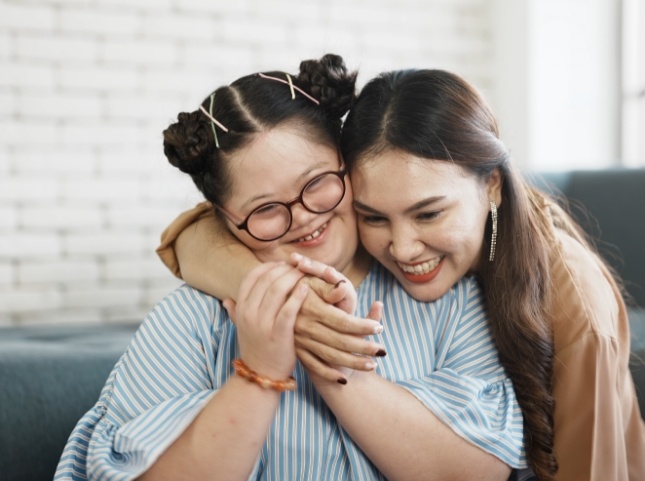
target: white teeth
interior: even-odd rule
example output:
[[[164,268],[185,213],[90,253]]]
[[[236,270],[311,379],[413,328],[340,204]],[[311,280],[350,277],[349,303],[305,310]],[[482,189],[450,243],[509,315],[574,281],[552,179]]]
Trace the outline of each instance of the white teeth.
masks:
[[[433,260],[414,265],[415,266],[399,263],[397,261],[397,265],[405,272],[417,275],[421,275],[426,274],[436,268],[440,261],[441,261],[442,257],[438,257]]]
[[[298,239],[297,238],[295,242],[303,242],[311,240],[316,238],[322,233],[325,228],[327,224],[325,224],[311,234],[308,235],[304,237]]]

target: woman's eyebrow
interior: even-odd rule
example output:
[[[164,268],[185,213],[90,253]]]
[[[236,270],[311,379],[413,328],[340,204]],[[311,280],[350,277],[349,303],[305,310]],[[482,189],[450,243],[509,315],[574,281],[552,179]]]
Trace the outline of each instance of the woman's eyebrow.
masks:
[[[442,200],[445,199],[445,196],[432,196],[417,202],[405,210],[406,213],[409,213],[425,208]]]
[[[355,200],[353,200],[353,204],[354,208],[363,211],[368,212],[374,214],[382,215],[382,213],[375,209],[364,204],[359,201]]]
[[[438,202],[446,198],[445,196],[434,196],[422,200],[415,203],[411,206],[405,209],[404,213],[410,213],[422,209]],[[355,200],[354,199],[353,204],[354,208],[367,212],[374,214],[383,215],[383,213],[359,201]]]

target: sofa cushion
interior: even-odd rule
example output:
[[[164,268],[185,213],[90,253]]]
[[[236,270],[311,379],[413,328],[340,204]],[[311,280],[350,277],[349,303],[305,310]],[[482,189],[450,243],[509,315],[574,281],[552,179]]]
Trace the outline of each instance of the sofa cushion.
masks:
[[[645,418],[645,309],[630,309],[629,313],[631,332],[631,349],[632,355],[630,365],[631,372],[633,377],[639,401],[641,415]]]
[[[645,309],[645,267],[643,246],[645,246],[645,169],[617,169],[610,169],[538,174],[532,180],[538,185],[549,191],[563,193],[569,202],[572,213],[585,230],[597,241],[597,247],[600,253],[622,278],[626,289],[631,297],[628,302]]]
[[[51,480],[66,441],[76,423],[96,401],[109,373],[123,352],[137,327],[136,325],[9,328],[0,330],[0,462],[0,476],[3,481],[30,481]]]

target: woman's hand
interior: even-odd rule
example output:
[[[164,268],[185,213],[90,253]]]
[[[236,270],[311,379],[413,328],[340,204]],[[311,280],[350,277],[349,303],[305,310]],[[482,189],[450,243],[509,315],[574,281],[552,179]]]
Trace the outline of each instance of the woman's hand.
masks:
[[[315,320],[322,316],[314,314],[312,318],[302,314],[313,292],[310,292],[298,318],[296,322],[296,355],[314,381],[329,381],[346,384],[354,371],[373,371],[377,365],[372,356],[381,357],[386,355],[384,348],[378,344],[364,339],[361,335],[342,333],[326,327],[320,322]],[[335,309],[339,326],[343,325],[356,327],[380,319],[382,314],[382,306],[381,302],[375,302],[371,308],[368,317],[364,319],[349,315],[332,306],[325,304],[326,309]],[[379,333],[382,329],[381,323],[376,323]],[[298,332],[298,325],[302,326],[302,332]],[[311,328],[315,334],[305,331]]]
[[[298,313],[308,293],[307,284],[297,284],[304,274],[293,267],[282,263],[265,263],[254,269],[246,277],[240,287],[237,304],[227,300],[224,305],[237,326],[241,357],[250,368],[262,375],[274,379],[283,379],[291,375],[295,366],[296,356],[294,334],[294,327]]]
[[[297,253],[292,253],[291,258],[293,265],[306,274],[323,281],[312,285],[320,297],[328,303],[336,306],[349,314],[354,314],[357,304],[357,293],[349,279],[341,273],[332,267],[323,263],[316,261]]]
[[[382,345],[364,338],[382,332],[382,325],[378,322],[381,316],[380,303],[375,303],[368,318],[360,318],[353,315],[357,299],[355,290],[350,281],[333,268],[321,263],[310,260],[300,255],[293,255],[292,260],[297,267],[311,275],[300,280],[310,285],[310,291],[297,318],[295,329],[296,352],[299,359],[312,376],[317,376],[329,381],[347,383],[347,374],[354,370],[369,371],[377,367],[371,357],[387,355]]]

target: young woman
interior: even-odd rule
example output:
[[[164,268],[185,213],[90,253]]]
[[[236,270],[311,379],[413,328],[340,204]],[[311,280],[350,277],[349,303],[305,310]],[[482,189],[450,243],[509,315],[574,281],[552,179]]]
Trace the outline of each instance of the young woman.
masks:
[[[213,92],[195,112],[183,113],[164,133],[164,149],[169,162],[189,174],[236,238],[264,263],[244,277],[234,303],[217,299],[184,285],[154,307],[111,374],[96,406],[79,421],[63,453],[55,479],[140,480],[355,479],[507,479],[514,468],[526,467],[523,445],[522,416],[510,381],[506,376],[493,345],[478,286],[472,276],[461,279],[434,303],[414,301],[387,271],[356,250],[358,243],[351,191],[338,148],[341,120],[353,98],[355,77],[347,73],[340,58],[328,55],[319,62],[304,62],[297,77],[278,72],[249,75]],[[310,290],[299,282],[304,274],[286,263],[295,252],[335,268],[346,284],[359,285],[355,298],[338,299],[348,309],[355,303],[357,316],[337,315],[346,332],[329,334],[314,315],[297,320],[312,341],[341,340],[339,351],[359,363],[360,370],[338,365],[344,384],[317,374],[319,345],[297,338],[296,318]],[[356,346],[360,352],[384,355],[377,366],[370,356],[349,354]],[[367,331],[375,338],[361,339]]]
[[[457,75],[437,70],[411,70],[383,74],[367,84],[349,114],[343,130],[341,150],[351,175],[362,246],[393,274],[410,295],[423,302],[439,299],[465,276],[475,275],[483,286],[493,334],[502,361],[513,382],[524,413],[528,456],[538,478],[572,480],[645,480],[645,428],[639,410],[629,369],[629,325],[620,289],[606,265],[586,241],[582,231],[552,199],[528,185],[513,168],[508,150],[500,140],[495,118],[477,91]],[[212,219],[200,223],[205,229],[183,232],[175,245],[183,271],[192,277],[188,281],[212,287],[214,272],[196,268],[191,247],[217,255],[202,232],[212,231]],[[321,274],[325,267],[315,263],[306,271]],[[170,245],[175,236],[166,236],[164,246]]]

